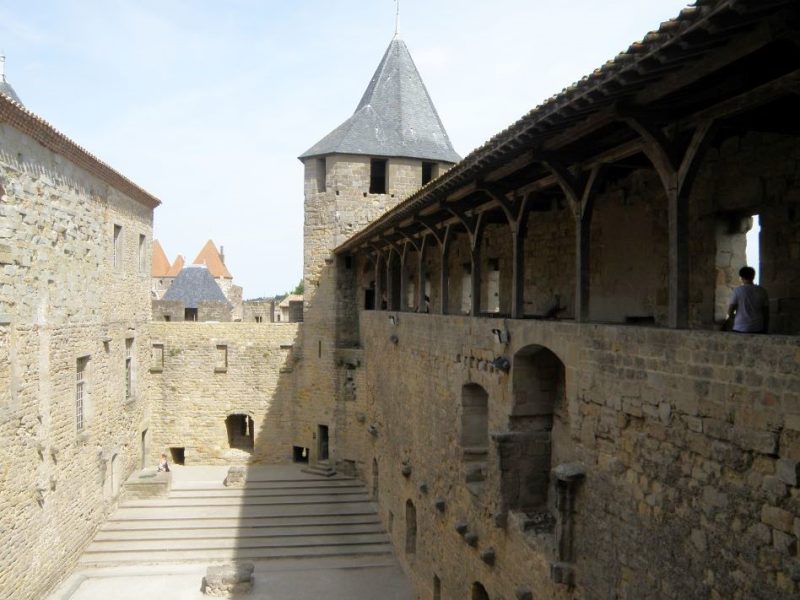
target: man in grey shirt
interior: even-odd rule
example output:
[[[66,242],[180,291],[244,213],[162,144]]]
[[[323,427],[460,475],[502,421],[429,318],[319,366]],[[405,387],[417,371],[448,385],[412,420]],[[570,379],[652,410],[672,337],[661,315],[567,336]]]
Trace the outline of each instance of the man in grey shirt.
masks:
[[[742,285],[735,288],[732,293],[728,308],[728,319],[733,318],[733,331],[744,333],[767,333],[769,324],[769,309],[768,294],[764,288],[754,284],[755,271],[752,267],[746,266],[740,269],[739,274]]]

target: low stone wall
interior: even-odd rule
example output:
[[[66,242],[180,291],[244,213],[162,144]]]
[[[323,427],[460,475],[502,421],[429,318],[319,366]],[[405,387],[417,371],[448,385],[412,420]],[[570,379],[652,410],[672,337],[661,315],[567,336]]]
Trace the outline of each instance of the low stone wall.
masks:
[[[183,448],[186,464],[221,464],[259,462],[277,463],[290,461],[292,452],[290,426],[294,362],[293,348],[298,334],[298,324],[244,323],[176,323],[152,322],[150,326],[155,361],[149,373],[149,388],[154,410],[159,416],[155,424],[150,459],[155,465],[161,452],[170,453],[169,448]],[[247,431],[236,430],[234,444],[238,446],[250,431],[247,419],[252,419],[253,449],[232,448],[226,420],[230,415],[241,415]]]
[[[482,582],[491,597],[510,597],[527,587],[543,598],[572,597],[564,582],[573,576],[579,597],[785,597],[798,593],[797,537],[800,532],[800,490],[797,486],[800,451],[800,338],[534,321],[509,321],[450,316],[404,314],[395,326],[381,312],[361,312],[364,367],[357,378],[368,411],[364,423],[351,423],[346,436],[354,446],[373,450],[362,462],[375,464],[368,477],[399,555],[421,596],[428,596],[438,576],[443,597],[464,597],[473,581]],[[514,510],[512,504],[542,482],[517,481],[514,493],[509,492],[515,452],[526,451],[508,443],[538,419],[550,419],[552,429],[526,434],[535,441],[527,449],[550,458],[550,467],[586,474],[570,483],[549,474],[546,503],[534,510]],[[487,392],[489,439],[483,477],[475,476],[474,457],[464,450],[462,426],[468,403],[462,407],[464,385]],[[536,407],[544,393],[556,398],[550,414]],[[543,347],[555,355],[537,367],[531,360]],[[511,342],[503,345],[493,331],[508,329]],[[509,371],[497,357],[509,359]]]

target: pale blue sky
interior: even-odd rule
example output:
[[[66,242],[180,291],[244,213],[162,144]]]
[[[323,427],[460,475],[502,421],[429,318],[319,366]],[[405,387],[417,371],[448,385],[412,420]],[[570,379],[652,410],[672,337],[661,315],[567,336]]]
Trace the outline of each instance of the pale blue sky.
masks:
[[[155,233],[172,261],[179,252],[191,261],[208,238],[225,247],[227,265],[248,298],[289,291],[302,276],[302,164],[295,158],[351,115],[394,32],[393,0],[193,0],[27,0],[0,0],[0,47],[7,53],[7,77],[27,107],[164,202],[156,211]],[[687,0],[481,0],[404,0],[401,5],[400,34],[407,44],[456,150],[463,156],[553,94],[588,73],[684,7]]]

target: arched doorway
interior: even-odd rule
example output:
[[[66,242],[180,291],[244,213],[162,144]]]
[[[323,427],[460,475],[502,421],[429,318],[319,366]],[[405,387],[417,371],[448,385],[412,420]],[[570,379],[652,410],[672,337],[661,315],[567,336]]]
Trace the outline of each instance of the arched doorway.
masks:
[[[252,452],[254,448],[253,418],[245,414],[232,414],[227,417],[225,421],[229,444],[229,448]]]
[[[553,352],[541,346],[531,345],[520,350],[514,355],[512,381],[513,403],[506,433],[498,437],[501,479],[501,493],[506,509],[531,513],[546,512],[552,464],[554,425],[561,420],[565,406],[565,371],[563,363]]]

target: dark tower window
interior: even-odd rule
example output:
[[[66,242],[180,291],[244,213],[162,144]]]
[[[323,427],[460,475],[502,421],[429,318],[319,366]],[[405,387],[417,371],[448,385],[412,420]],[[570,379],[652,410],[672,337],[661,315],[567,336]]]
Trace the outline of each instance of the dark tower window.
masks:
[[[369,193],[374,194],[386,194],[386,178],[387,160],[383,159],[371,159],[370,184]]]
[[[433,178],[435,163],[423,162],[422,165],[422,184],[423,186],[431,181]]]

